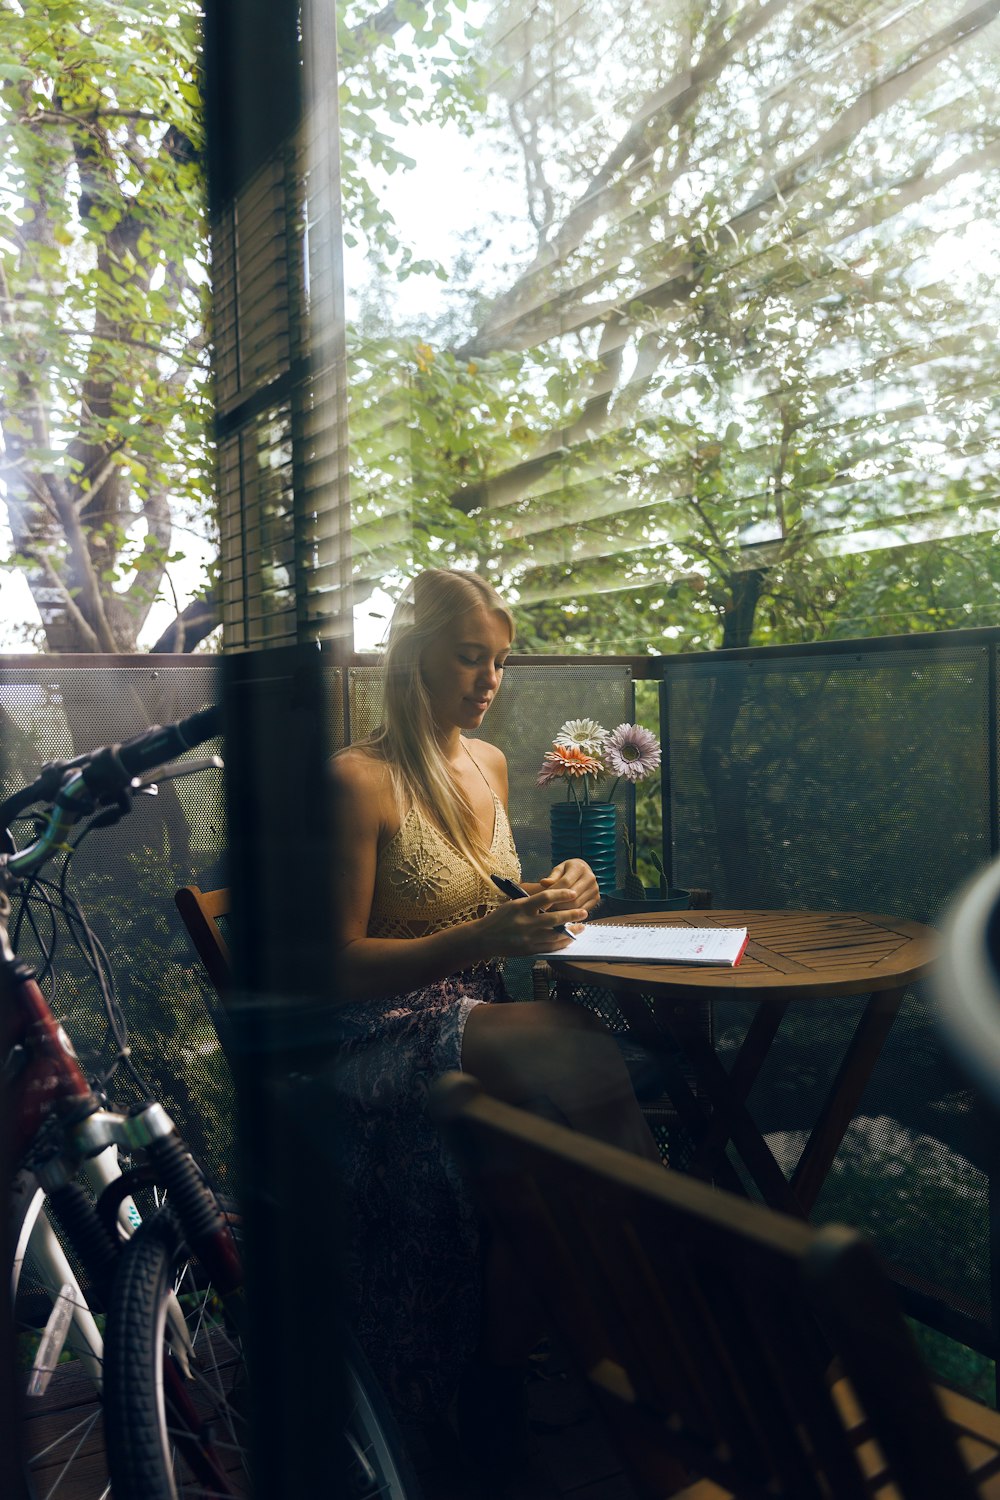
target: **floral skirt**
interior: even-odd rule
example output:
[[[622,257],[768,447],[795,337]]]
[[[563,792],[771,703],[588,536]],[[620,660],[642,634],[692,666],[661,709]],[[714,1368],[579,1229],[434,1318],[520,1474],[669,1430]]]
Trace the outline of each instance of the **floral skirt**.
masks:
[[[445,1072],[461,1066],[462,1038],[467,1017],[474,1005],[507,1000],[500,969],[489,965],[403,995],[350,1005],[336,1013],[342,1040],[335,1072],[344,1183],[348,1210],[347,1279],[354,1331],[399,1417],[427,1417],[448,1407],[462,1368],[480,1339],[482,1269],[478,1220],[460,1174],[425,1107],[429,1086]]]

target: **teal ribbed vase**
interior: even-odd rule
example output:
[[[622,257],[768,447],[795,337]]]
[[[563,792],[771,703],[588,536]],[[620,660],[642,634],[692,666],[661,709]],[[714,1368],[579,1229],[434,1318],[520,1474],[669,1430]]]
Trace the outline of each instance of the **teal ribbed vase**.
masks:
[[[551,854],[553,866],[572,857],[582,858],[591,866],[602,895],[613,891],[616,885],[617,851],[618,845],[617,806],[607,803],[593,803],[581,806],[571,802],[551,805],[550,812]]]

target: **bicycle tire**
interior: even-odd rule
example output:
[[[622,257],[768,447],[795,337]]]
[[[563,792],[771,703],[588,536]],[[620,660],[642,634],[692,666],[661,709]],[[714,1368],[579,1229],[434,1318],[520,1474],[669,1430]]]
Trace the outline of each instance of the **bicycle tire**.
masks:
[[[366,1359],[354,1341],[350,1341],[346,1361],[348,1408],[345,1436],[347,1448],[347,1495],[353,1500],[421,1500],[421,1487],[404,1439],[387,1400]]]
[[[165,1208],[143,1221],[123,1250],[111,1294],[105,1332],[105,1424],[115,1500],[174,1500],[207,1494],[251,1496],[247,1369],[241,1338],[226,1319],[216,1292],[186,1248],[176,1218]],[[168,1335],[168,1307],[172,1292],[180,1303],[191,1344],[190,1352],[182,1350],[178,1338]],[[198,1421],[177,1420],[170,1391],[178,1389],[192,1402]],[[201,1465],[216,1466],[218,1481],[207,1482]],[[238,1217],[230,1212],[230,1222],[238,1237]]]
[[[225,1327],[217,1306],[206,1319],[201,1311],[212,1304],[212,1289],[196,1273],[173,1214],[168,1209],[147,1219],[124,1248],[109,1307],[105,1341],[105,1411],[115,1500],[182,1500],[207,1494],[251,1496],[248,1414],[249,1376],[239,1335]],[[419,1486],[396,1422],[363,1356],[354,1349],[346,1364],[349,1411],[340,1463],[331,1462],[331,1489],[338,1488],[346,1471],[349,1500],[420,1500]],[[193,1473],[182,1447],[189,1439],[171,1418],[165,1386],[165,1364],[175,1356],[165,1337],[167,1299],[172,1289],[180,1298],[189,1326],[193,1325],[196,1355],[204,1344],[222,1344],[226,1357],[220,1365],[210,1350],[205,1364],[212,1379],[211,1389],[201,1391],[196,1406],[224,1436],[210,1441],[216,1463],[225,1473],[225,1486],[214,1487]],[[239,1239],[239,1217],[224,1203],[235,1233]]]
[[[43,1396],[22,1396],[18,1443],[29,1492],[36,1500],[48,1500],[71,1492],[82,1500],[108,1500],[110,1493],[99,1382],[103,1374],[103,1354],[99,1332],[91,1366],[72,1351],[72,1333],[62,1362],[55,1366]],[[30,1247],[33,1236],[45,1231],[47,1195],[31,1174],[22,1171],[16,1179],[11,1197],[10,1244],[14,1255],[6,1280],[12,1300],[16,1355],[23,1370],[29,1369],[58,1292],[34,1262]],[[54,1225],[50,1230],[65,1252]]]

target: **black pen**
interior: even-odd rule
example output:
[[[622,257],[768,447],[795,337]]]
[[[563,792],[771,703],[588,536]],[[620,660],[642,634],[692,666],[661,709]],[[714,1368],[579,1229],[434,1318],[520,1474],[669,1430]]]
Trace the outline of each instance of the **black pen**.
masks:
[[[528,898],[530,894],[514,882],[504,877],[493,874],[490,879],[503,893],[512,899]],[[553,933],[568,933],[569,929],[564,924],[553,928]]]

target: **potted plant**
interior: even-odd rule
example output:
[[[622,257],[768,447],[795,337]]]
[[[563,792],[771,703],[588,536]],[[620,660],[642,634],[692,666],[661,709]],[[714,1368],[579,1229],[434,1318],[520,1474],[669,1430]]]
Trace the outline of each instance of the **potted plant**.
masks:
[[[662,754],[655,734],[639,725],[623,723],[610,732],[593,719],[585,718],[564,722],[542,762],[536,782],[541,787],[561,780],[566,782],[566,801],[550,807],[551,854],[554,865],[573,856],[584,858],[593,868],[602,895],[602,913],[612,909],[607,902],[626,899],[624,892],[616,891],[618,856],[618,811],[613,799],[621,779],[635,785],[658,768]],[[631,889],[642,888],[636,871],[635,852],[625,835],[630,874],[634,879]],[[597,792],[603,777],[612,782],[606,796],[599,798]],[[663,899],[669,901],[679,893],[667,893]],[[684,905],[678,898],[671,904]]]
[[[690,892],[685,889],[669,886],[661,858],[654,849],[649,851],[649,858],[659,877],[657,885],[650,887],[645,885],[638,871],[638,849],[630,838],[627,830],[623,830],[627,868],[623,886],[602,897],[598,915],[606,916],[640,914],[645,912],[687,909],[690,903]]]

